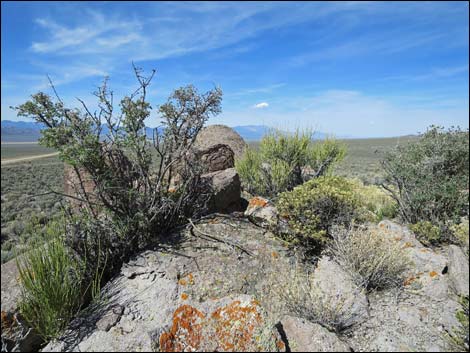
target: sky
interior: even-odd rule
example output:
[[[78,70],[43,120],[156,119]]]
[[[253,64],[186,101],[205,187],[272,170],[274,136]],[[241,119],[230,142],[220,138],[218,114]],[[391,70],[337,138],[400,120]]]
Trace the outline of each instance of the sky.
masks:
[[[431,124],[468,128],[469,102],[469,2],[175,2],[1,2],[1,120],[20,120],[9,107],[24,103],[31,94],[42,91],[52,94],[46,78],[49,74],[59,94],[70,107],[79,107],[77,97],[82,99],[94,109],[96,102],[92,94],[107,75],[117,98],[129,94],[137,88],[132,63],[148,72],[157,69],[148,97],[153,109],[147,125],[153,127],[160,125],[157,109],[176,88],[193,83],[201,93],[218,86],[223,89],[222,113],[210,120],[208,124],[245,125],[266,125],[286,130],[309,128],[339,136],[360,137],[377,137],[396,136],[423,132]]]

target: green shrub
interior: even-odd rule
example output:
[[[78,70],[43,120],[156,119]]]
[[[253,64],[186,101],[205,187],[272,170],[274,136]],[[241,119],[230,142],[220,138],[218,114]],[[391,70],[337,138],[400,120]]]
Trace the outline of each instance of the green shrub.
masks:
[[[292,191],[281,193],[277,202],[277,206],[280,216],[287,220],[289,230],[280,234],[282,238],[294,244],[300,244],[307,248],[315,248],[322,245],[327,240],[327,236],[332,225],[337,224],[348,225],[353,219],[360,204],[354,191],[354,185],[344,177],[323,176],[309,181],[300,186],[296,187]]]
[[[456,313],[456,317],[460,324],[460,327],[456,327],[448,334],[449,341],[452,351],[469,352],[469,296],[462,296],[459,301],[463,308]]]
[[[345,147],[332,139],[314,143],[312,139],[312,132],[297,130],[293,135],[274,130],[262,138],[258,149],[248,148],[243,157],[236,161],[236,168],[241,178],[243,186],[249,193],[274,198],[278,193],[289,190],[303,183],[306,179],[302,172],[303,168],[311,168],[316,176],[326,175],[334,163],[342,159],[345,154]]]
[[[16,258],[19,274],[22,292],[19,308],[22,317],[46,340],[56,338],[66,326],[75,313],[79,310],[83,302],[83,292],[84,264],[70,253],[65,244],[64,236],[65,232],[64,225],[57,222],[51,222],[46,231],[45,237],[41,240],[34,241],[26,252]]]
[[[468,217],[463,217],[460,222],[461,223],[451,225],[450,228],[452,235],[452,236],[451,240],[456,243],[458,244],[466,250],[468,257],[469,247],[469,221]]]
[[[385,218],[394,218],[397,216],[398,208],[397,202],[386,192],[380,187],[376,185],[365,185],[360,179],[350,179],[354,185],[354,189],[357,196],[362,207],[372,215],[374,216],[367,220],[379,222]]]
[[[151,242],[165,241],[168,229],[192,217],[198,217],[206,211],[208,193],[201,192],[201,168],[192,151],[192,146],[198,134],[208,119],[221,111],[222,92],[218,87],[201,95],[192,84],[175,90],[166,102],[158,107],[163,127],[153,130],[153,140],[148,139],[144,121],[150,116],[152,107],[147,99],[147,90],[155,71],[148,77],[144,76],[141,69],[133,67],[138,84],[137,90],[122,99],[117,110],[106,78],[95,94],[98,100],[98,111],[92,113],[83,101],[81,108],[68,109],[55,91],[56,99],[42,92],[32,95],[30,100],[16,107],[19,116],[31,118],[47,126],[41,132],[40,144],[58,151],[60,159],[68,165],[71,174],[77,181],[67,196],[74,200],[75,206],[71,208],[83,217],[67,234],[68,243],[87,263],[87,268],[95,269],[107,261],[105,278],[112,276],[131,255]],[[175,174],[179,174],[179,181],[173,194],[169,190],[175,179]]]
[[[330,248],[336,262],[347,272],[348,272],[357,285],[369,289],[381,289],[401,286],[404,280],[403,275],[410,266],[410,260],[405,251],[400,243],[385,236],[381,227],[374,226],[351,229],[339,227],[334,230],[332,236],[333,240]]]
[[[383,187],[387,189],[398,203],[401,218],[408,223],[414,224],[424,220],[440,226],[450,219],[456,222],[463,216],[468,216],[469,210],[468,190],[469,186],[469,130],[464,131],[459,128],[451,128],[445,131],[442,127],[431,126],[418,140],[398,147],[392,152],[388,153],[382,163],[386,176]]]
[[[428,221],[421,221],[410,225],[409,227],[415,234],[418,240],[422,242],[427,245],[437,244],[442,241],[443,234],[442,233],[441,228]]]

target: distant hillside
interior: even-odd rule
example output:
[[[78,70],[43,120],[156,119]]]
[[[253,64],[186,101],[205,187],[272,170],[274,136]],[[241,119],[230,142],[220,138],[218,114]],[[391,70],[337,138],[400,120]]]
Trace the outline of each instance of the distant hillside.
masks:
[[[1,142],[30,142],[37,141],[41,135],[40,132],[44,127],[44,125],[36,122],[1,120]],[[248,125],[244,126],[236,126],[232,128],[239,133],[246,141],[258,141],[271,129],[269,126],[261,125]],[[323,139],[328,135],[321,132],[316,132],[313,139]],[[153,138],[153,128],[147,127],[146,132],[149,138]],[[103,134],[107,134],[107,130],[104,126]]]

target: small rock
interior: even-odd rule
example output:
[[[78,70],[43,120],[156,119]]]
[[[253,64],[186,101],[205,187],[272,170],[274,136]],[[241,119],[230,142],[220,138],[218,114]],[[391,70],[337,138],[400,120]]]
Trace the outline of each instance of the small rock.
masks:
[[[244,215],[249,218],[252,222],[261,227],[267,228],[273,226],[277,225],[277,217],[278,213],[276,208],[271,201],[261,197],[255,197],[250,199],[249,203]]]
[[[281,321],[282,328],[285,334],[288,343],[288,347],[291,352],[349,352],[351,351],[350,347],[340,340],[337,335],[329,331],[325,328],[318,324],[310,322],[301,318],[290,316],[286,316]]]
[[[112,327],[116,325],[120,318],[124,310],[125,309],[121,306],[119,305],[114,307],[109,311],[96,323],[96,327],[101,331],[109,331]]]

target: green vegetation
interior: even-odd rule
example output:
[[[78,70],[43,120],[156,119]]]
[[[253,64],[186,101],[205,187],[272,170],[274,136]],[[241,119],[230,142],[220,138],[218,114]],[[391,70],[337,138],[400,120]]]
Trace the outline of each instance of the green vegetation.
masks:
[[[434,231],[429,241],[438,241],[447,240],[449,236],[445,224],[450,221],[456,223],[464,216],[468,216],[469,208],[468,190],[469,186],[469,132],[456,128],[445,130],[441,127],[431,126],[422,136],[419,140],[397,148],[387,154],[383,162],[386,177],[383,185],[398,203],[400,216],[404,221],[414,224],[421,222],[430,222],[444,231],[438,237]],[[429,224],[425,223],[422,226],[429,228]]]
[[[435,245],[441,242],[443,236],[440,227],[435,225],[429,221],[420,221],[409,226],[409,227],[415,234],[418,239],[422,242],[427,245]]]
[[[409,268],[411,263],[402,245],[386,236],[382,228],[376,226],[362,227],[348,229],[341,227],[336,228],[333,232],[332,241],[330,248],[335,260],[341,265],[344,270],[348,272],[357,284],[369,290],[376,289],[381,289],[401,286],[403,283],[405,271]]]
[[[289,226],[289,230],[280,234],[283,239],[293,244],[299,244],[308,249],[313,249],[321,247],[327,240],[330,233],[330,228],[336,224],[349,225],[353,219],[360,204],[357,196],[354,191],[354,184],[342,177],[324,176],[309,181],[289,192],[280,193],[277,203],[278,210],[281,216],[286,219]]]
[[[451,348],[454,351],[469,352],[469,303],[469,296],[462,296],[459,301],[463,308],[456,313],[456,317],[460,324],[460,327],[454,328],[448,337]]]
[[[293,134],[284,133],[278,130],[274,130],[263,137],[257,149],[248,148],[241,160],[236,161],[236,168],[241,178],[243,186],[249,193],[274,198],[281,192],[291,190],[296,186],[302,184],[306,179],[304,175],[306,168],[311,170],[311,177],[317,177],[327,174],[333,165],[344,157],[345,149],[341,144],[331,139],[326,140],[321,143],[313,143],[311,132],[298,130]]]
[[[73,255],[66,246],[64,237],[65,231],[65,223],[57,221],[48,223],[44,236],[33,241],[25,253],[16,257],[17,264],[20,275],[20,282],[22,286],[22,295],[19,306],[22,317],[46,340],[58,337],[69,321],[80,308],[83,303],[84,288],[82,288],[85,267],[83,263]]]
[[[55,156],[42,159],[1,166],[1,238],[2,250],[1,257],[2,263],[12,258],[14,250],[18,252],[31,236],[32,232],[28,230],[37,222],[42,229],[48,221],[58,216],[62,208],[63,197],[54,193],[45,194],[51,189],[61,192],[63,191],[63,163]]]
[[[54,153],[54,150],[37,144],[38,143],[1,143],[1,160],[5,159],[20,158],[41,155],[45,154]]]

